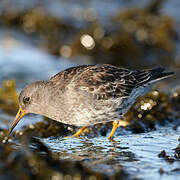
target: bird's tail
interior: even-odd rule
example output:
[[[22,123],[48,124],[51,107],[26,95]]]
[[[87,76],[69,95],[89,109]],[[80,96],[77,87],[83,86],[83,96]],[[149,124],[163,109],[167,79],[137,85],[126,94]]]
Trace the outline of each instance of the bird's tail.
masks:
[[[167,72],[166,73],[165,68],[161,67],[157,68],[148,70],[150,71],[150,77],[149,81],[153,81],[151,82],[156,81],[158,81],[162,79],[166,78],[173,75],[175,73],[173,72]]]
[[[139,86],[150,83],[151,84],[155,82],[168,77],[174,74],[174,72],[166,72],[165,69],[166,68],[160,67],[159,68],[149,69],[137,71],[136,70],[133,74],[137,81],[138,81],[137,86]]]

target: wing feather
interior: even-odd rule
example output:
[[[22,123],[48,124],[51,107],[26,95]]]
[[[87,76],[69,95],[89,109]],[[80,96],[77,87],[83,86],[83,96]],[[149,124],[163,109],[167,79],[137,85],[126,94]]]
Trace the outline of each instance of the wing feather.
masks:
[[[138,82],[138,81],[134,76],[132,73],[133,71],[109,65],[105,65],[101,66],[93,66],[91,67],[86,71],[82,73],[81,74],[79,78],[77,78],[78,82],[79,89],[88,91],[88,92],[92,94],[98,99],[105,99],[121,97],[125,97],[129,96],[132,91],[136,86]]]
[[[119,97],[124,98],[130,96],[133,89],[138,87],[143,86],[169,76],[173,74],[172,72],[164,72],[165,68],[158,68],[146,70],[132,70],[121,68],[106,64],[101,65],[88,65],[73,67],[65,70],[59,73],[50,79],[51,82],[55,84],[61,89],[65,89],[65,87],[72,83],[75,84],[75,89],[85,91],[93,96],[97,99],[104,99],[115,98]]]

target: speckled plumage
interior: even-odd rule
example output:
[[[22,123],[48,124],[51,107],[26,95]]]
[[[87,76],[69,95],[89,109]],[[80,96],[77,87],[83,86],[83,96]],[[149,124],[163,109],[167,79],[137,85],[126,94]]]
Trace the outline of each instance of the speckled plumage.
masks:
[[[121,117],[127,112],[138,96],[142,95],[152,83],[169,76],[173,74],[173,72],[164,72],[164,68],[158,68],[146,70],[130,70],[105,64],[103,65],[88,65],[73,67],[60,72],[49,80],[35,82],[28,85],[22,90],[19,96],[19,105],[20,107],[15,119],[13,122],[9,132],[10,133],[25,114],[30,113],[40,114],[63,123],[82,127],[78,132],[73,135],[73,137],[79,137],[86,127],[94,124],[113,121],[113,127],[108,139],[112,140],[115,132],[119,124]],[[123,122],[124,125],[127,124]]]
[[[24,88],[19,97],[19,102],[22,109],[27,113],[34,113],[43,115],[63,123],[79,126],[87,126],[99,123],[118,120],[125,114],[134,102],[137,97],[143,94],[146,89],[154,82],[173,74],[170,72],[164,72],[164,68],[159,68],[147,70],[130,70],[109,65],[103,65],[88,65],[73,67],[65,70],[59,73],[47,81],[41,81],[33,83]],[[25,103],[24,99],[26,97],[30,97],[30,101]]]

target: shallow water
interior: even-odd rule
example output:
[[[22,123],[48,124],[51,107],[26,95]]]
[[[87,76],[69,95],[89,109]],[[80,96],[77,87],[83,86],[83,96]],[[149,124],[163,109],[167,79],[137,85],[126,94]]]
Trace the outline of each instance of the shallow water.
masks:
[[[52,151],[58,153],[59,158],[62,159],[77,160],[83,162],[87,166],[94,170],[110,175],[114,174],[118,169],[118,167],[122,167],[127,172],[134,178],[141,178],[149,180],[152,179],[178,179],[179,171],[173,172],[176,168],[179,168],[180,162],[176,162],[172,163],[167,162],[163,159],[158,157],[158,154],[164,149],[168,155],[173,155],[174,150],[173,149],[177,147],[179,134],[180,134],[180,129],[176,130],[176,131],[172,129],[172,127],[167,128],[163,128],[159,127],[158,130],[152,132],[139,134],[133,134],[116,136],[114,139],[114,142],[109,141],[106,137],[101,137],[91,138],[83,137],[82,139],[55,137],[41,139]],[[159,171],[162,167],[165,172],[162,176]]]

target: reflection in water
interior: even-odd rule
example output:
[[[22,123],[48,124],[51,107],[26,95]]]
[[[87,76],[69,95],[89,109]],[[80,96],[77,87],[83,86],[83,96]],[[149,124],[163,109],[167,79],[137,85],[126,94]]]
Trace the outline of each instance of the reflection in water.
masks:
[[[180,131],[176,132],[170,128],[159,128],[159,130],[153,132],[145,133],[134,135],[124,135],[116,137],[114,142],[109,141],[106,137],[87,138],[78,139],[74,138],[50,137],[52,138],[41,139],[50,149],[53,153],[58,154],[59,159],[65,159],[70,160],[79,161],[83,162],[86,166],[96,171],[104,173],[106,172],[109,175],[115,173],[118,168],[122,167],[128,171],[132,176],[135,172],[137,178],[146,178],[146,179],[154,177],[155,178],[159,177],[159,169],[164,168],[168,171],[177,168],[178,164],[168,164],[158,157],[159,152],[164,149],[171,154],[173,153],[173,148],[175,148],[177,144],[178,135]],[[151,170],[151,173],[148,171]]]

